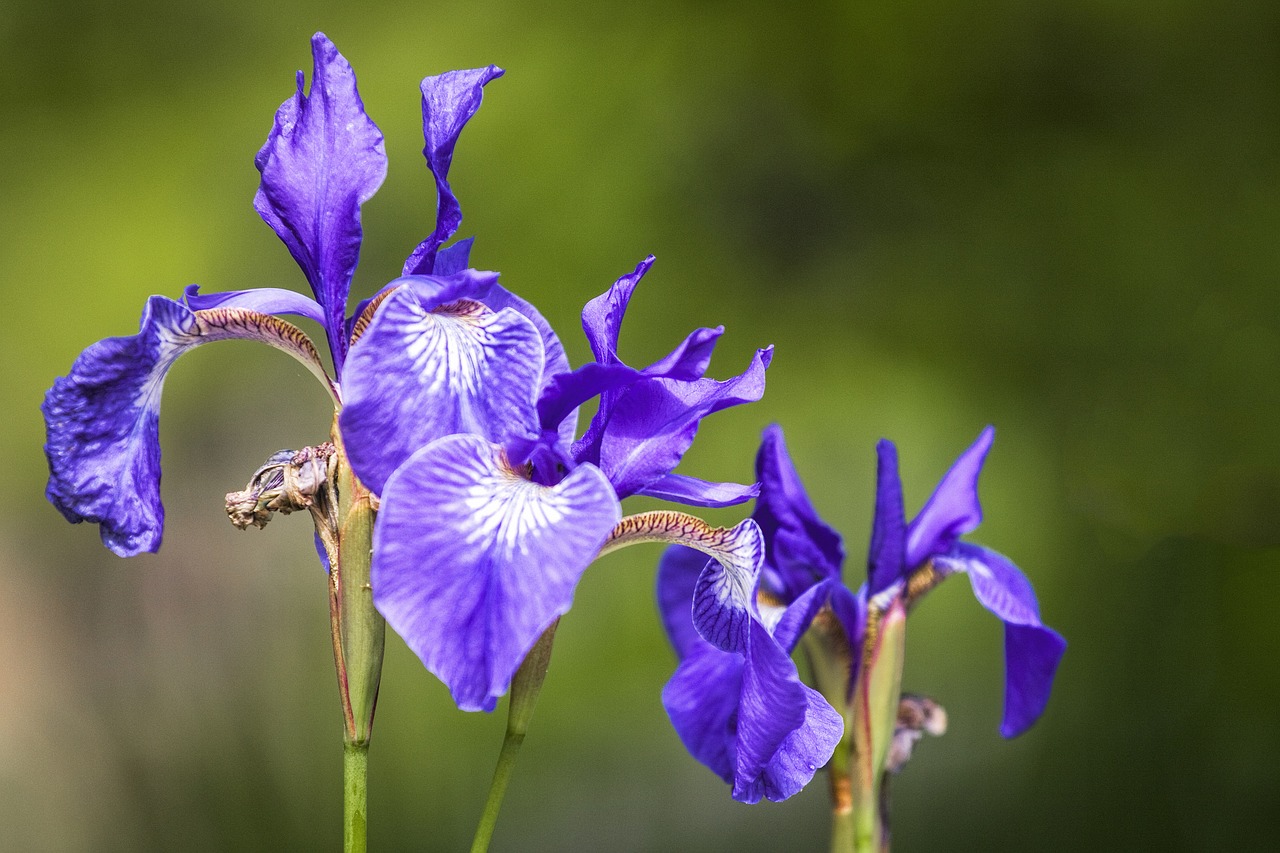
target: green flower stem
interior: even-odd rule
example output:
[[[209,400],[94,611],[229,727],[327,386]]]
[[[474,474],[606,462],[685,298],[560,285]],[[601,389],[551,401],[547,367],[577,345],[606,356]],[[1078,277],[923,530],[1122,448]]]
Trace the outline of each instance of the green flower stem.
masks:
[[[558,619],[539,638],[514,676],[509,696],[508,725],[483,812],[476,830],[471,849],[472,853],[487,853],[502,803],[532,716],[551,657]]]
[[[368,742],[362,744],[344,743],[343,775],[344,781],[343,844],[344,853],[365,853],[367,846],[367,786]]]

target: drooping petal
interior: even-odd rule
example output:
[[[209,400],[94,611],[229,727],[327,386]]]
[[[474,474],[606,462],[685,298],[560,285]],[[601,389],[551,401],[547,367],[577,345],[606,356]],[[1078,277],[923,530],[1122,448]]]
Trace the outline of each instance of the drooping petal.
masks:
[[[553,489],[533,484],[508,467],[502,448],[473,435],[453,435],[436,441],[414,454],[386,483],[374,541],[372,576],[375,605],[426,666],[448,685],[458,706],[465,710],[492,710],[525,656],[545,628],[569,609],[577,582],[620,517],[620,507],[607,481],[595,466],[581,465]]]
[[[759,622],[752,621],[737,718],[737,748],[733,798],[742,802],[754,803],[765,797],[774,801],[784,800],[799,791],[830,757],[843,732],[843,720],[819,694],[801,683],[794,663]]]
[[[868,596],[872,597],[903,578],[908,565],[904,562],[905,550],[905,522],[902,489],[899,473],[896,447],[889,440],[881,440],[877,446],[878,463],[877,484],[873,526],[868,559]]]
[[[920,512],[907,528],[906,560],[908,568],[914,568],[933,555],[945,551],[962,535],[975,529],[982,520],[982,512],[978,496],[978,479],[986,456],[994,440],[994,428],[988,425],[971,446],[952,465]]]
[[[744,653],[748,644],[751,622],[756,617],[755,598],[760,565],[747,566],[724,564],[712,559],[703,569],[695,585],[692,610],[694,625],[700,636],[715,647],[724,651]]]
[[[255,162],[263,177],[253,205],[286,245],[306,276],[324,315],[324,324],[335,363],[340,372],[346,354],[345,319],[346,301],[359,254],[362,236],[360,205],[373,196],[386,175],[386,160],[382,134],[365,113],[350,64],[321,32],[312,37],[314,67],[310,95],[303,94],[304,76],[299,72],[296,93],[279,108],[271,131]]]
[[[300,330],[276,318],[237,308],[223,308],[194,312],[179,302],[155,295],[146,304],[137,335],[105,339],[87,348],[76,360],[69,375],[56,381],[41,404],[47,427],[46,453],[51,471],[46,496],[71,522],[98,522],[103,543],[121,557],[156,551],[161,543],[164,511],[160,498],[160,450],[158,440],[158,414],[166,371],[180,355],[202,343],[233,338],[260,340],[294,355],[330,387],[317,352]]]
[[[620,391],[607,407],[603,403],[595,418],[601,425],[598,459],[580,442],[574,447],[575,459],[597,463],[610,479],[621,498],[639,492],[672,472],[694,439],[700,422],[704,417],[731,406],[758,400],[764,392],[765,371],[772,357],[772,347],[758,350],[747,370],[738,376],[722,382],[709,379],[686,381],[662,378],[641,380]]]
[[[438,250],[457,230],[462,218],[460,206],[447,180],[456,142],[463,128],[480,107],[484,85],[504,74],[503,69],[491,65],[480,69],[452,71],[426,78],[421,82],[424,142],[424,154],[437,186],[437,224],[432,234],[417,247],[404,264],[404,274],[429,274],[434,272]]]
[[[716,773],[726,783],[733,784],[736,766],[738,715],[745,658],[740,655],[720,651],[699,639],[700,645],[688,657],[684,658],[662,692],[662,703],[681,741],[692,756]]]
[[[1005,713],[1000,732],[1007,737],[1013,737],[1032,725],[1044,710],[1050,694],[1053,678],[1066,644],[1061,636],[1041,623],[1038,605],[1032,586],[1023,573],[1007,558],[991,550],[965,542],[957,542],[947,554],[934,557],[934,564],[942,573],[961,572],[967,573],[975,596],[982,605],[1005,623],[1006,673]]]
[[[660,615],[665,629],[679,659],[683,660],[691,655],[696,648],[706,644],[695,628],[691,616],[695,585],[710,559],[706,554],[686,546],[674,545],[665,549],[659,563],[656,588]]]
[[[412,453],[441,436],[469,432],[500,444],[537,438],[535,400],[543,365],[543,343],[530,320],[510,309],[495,313],[479,303],[464,300],[427,312],[408,288],[393,291],[380,306],[372,322],[353,347],[343,377],[345,403],[339,422],[353,470],[370,489],[380,494],[388,478]]]
[[[1056,671],[1066,648],[1066,640],[1059,634],[1046,626],[1034,626],[1005,623],[1006,677],[1004,711],[1000,732],[1005,738],[1012,738],[1027,730],[1039,719],[1047,705]]]
[[[325,321],[322,309],[318,303],[302,294],[279,288],[262,288],[206,294],[199,294],[199,285],[192,284],[187,287],[184,294],[184,303],[193,310],[204,310],[222,307],[229,308],[243,308],[264,314],[301,316],[323,325]]]
[[[548,320],[530,303],[499,285],[493,288],[489,294],[480,300],[494,312],[509,308],[521,314],[532,322],[542,339],[545,359],[540,393],[547,388],[554,377],[570,371],[570,363],[560,340]],[[559,424],[560,442],[566,449],[573,440],[577,425],[576,412],[571,418],[567,416]]]
[[[760,485],[760,494],[753,516],[760,525],[766,540],[766,564],[779,574],[786,589],[777,591],[790,600],[821,579],[838,578],[845,555],[840,535],[820,518],[812,505],[787,451],[782,428],[775,424],[766,428],[757,457],[756,470]]]

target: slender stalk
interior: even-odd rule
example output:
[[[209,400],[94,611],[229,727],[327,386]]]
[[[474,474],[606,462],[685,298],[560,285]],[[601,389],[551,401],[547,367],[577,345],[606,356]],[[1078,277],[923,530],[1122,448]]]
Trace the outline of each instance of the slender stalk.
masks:
[[[368,742],[362,744],[344,743],[343,775],[344,781],[343,845],[344,853],[365,853],[367,846],[367,786]]]
[[[488,849],[502,803],[532,716],[550,661],[558,619],[543,634],[535,644],[514,676],[509,696],[508,725],[483,812],[473,840],[471,853],[486,853]]]

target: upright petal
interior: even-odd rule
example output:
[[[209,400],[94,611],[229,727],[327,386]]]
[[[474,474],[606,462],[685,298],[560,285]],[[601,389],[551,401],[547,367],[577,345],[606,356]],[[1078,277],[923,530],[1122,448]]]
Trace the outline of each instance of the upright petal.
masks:
[[[591,300],[585,305],[581,315],[583,328],[596,361],[601,364],[611,364],[620,361],[617,352],[621,324],[631,297],[637,285],[656,260],[651,254],[639,264],[632,273],[620,277],[606,292]]]
[[[158,440],[158,418],[165,373],[180,355],[200,344],[216,340],[238,338],[262,341],[293,354],[328,385],[317,351],[299,329],[275,318],[242,309],[227,308],[193,312],[181,303],[155,295],[147,302],[137,335],[105,339],[87,348],[76,360],[69,375],[57,380],[41,404],[47,427],[46,453],[51,471],[46,496],[71,522],[88,521],[99,524],[103,544],[122,557],[156,551],[161,544],[164,510],[160,498],[160,450]]]
[[[756,461],[756,470],[760,485],[760,493],[753,516],[764,533],[766,545],[766,565],[777,571],[787,589],[778,591],[790,600],[822,579],[838,578],[845,555],[840,535],[818,516],[790,459],[781,427],[776,424],[766,428]]]
[[[375,605],[427,667],[450,687],[457,705],[464,710],[492,710],[526,654],[547,626],[570,608],[575,585],[620,517],[620,508],[609,484],[594,466],[580,466],[553,489],[526,481],[508,466],[502,448],[473,435],[455,435],[438,440],[414,454],[386,483],[374,541],[372,576]]]
[[[1032,586],[1023,573],[1007,558],[991,550],[970,543],[958,542],[947,554],[934,557],[934,564],[942,573],[963,572],[968,575],[975,596],[982,605],[1005,623],[1006,675],[1005,713],[1000,732],[1007,737],[1013,737],[1030,727],[1041,714],[1047,704],[1056,670],[1066,645],[1065,639],[1041,622],[1038,605]]]
[[[960,536],[975,529],[982,520],[982,512],[978,496],[978,480],[986,456],[994,440],[994,428],[988,425],[977,439],[952,465],[920,512],[908,527],[906,551],[907,566],[914,569],[932,555],[946,551]]]
[[[868,596],[873,597],[902,578],[907,567],[904,561],[905,549],[905,524],[902,489],[899,474],[896,448],[891,441],[881,440],[877,446],[878,461],[877,486],[873,526],[868,559]]]
[[[620,391],[606,412],[604,405],[596,417],[601,425],[598,458],[588,458],[589,449],[575,445],[575,456],[581,461],[597,462],[622,497],[640,492],[673,471],[694,439],[700,422],[704,417],[731,406],[757,400],[763,395],[766,369],[772,357],[772,347],[758,351],[746,371],[738,376],[722,382],[709,379],[686,381],[662,378],[639,381]]]
[[[312,37],[314,67],[310,95],[303,93],[304,76],[299,72],[296,93],[279,107],[272,130],[255,161],[263,179],[254,201],[255,208],[286,245],[308,279],[324,315],[324,324],[337,369],[341,370],[347,347],[344,325],[347,298],[362,239],[360,205],[374,195],[386,175],[386,160],[382,134],[365,113],[351,66],[322,32]]]
[[[409,288],[394,291],[381,305],[370,325],[353,347],[343,378],[345,404],[339,419],[353,470],[370,489],[379,494],[393,471],[414,452],[439,437],[457,433],[470,433],[501,444],[536,438],[536,397],[543,366],[543,344],[538,332],[527,318],[511,309],[496,313],[477,302],[462,300],[432,311],[426,310]]]
[[[404,264],[404,274],[429,274],[434,272],[438,250],[457,230],[462,218],[460,206],[447,180],[456,142],[463,128],[480,107],[484,85],[504,74],[503,69],[491,65],[480,69],[452,71],[426,78],[421,82],[423,125],[425,143],[424,152],[428,166],[435,180],[438,193],[436,228],[430,236],[417,247]]]

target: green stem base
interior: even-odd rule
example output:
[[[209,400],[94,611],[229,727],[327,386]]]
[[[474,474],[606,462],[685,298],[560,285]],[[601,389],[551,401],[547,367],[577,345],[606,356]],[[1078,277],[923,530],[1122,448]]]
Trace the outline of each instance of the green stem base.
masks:
[[[368,742],[362,744],[344,743],[344,799],[343,822],[344,853],[365,853],[367,846],[367,788]]]

